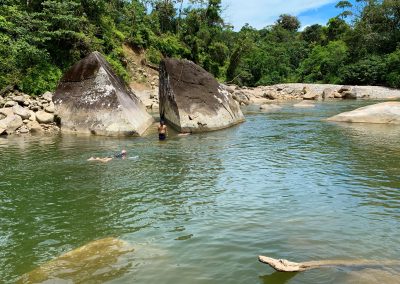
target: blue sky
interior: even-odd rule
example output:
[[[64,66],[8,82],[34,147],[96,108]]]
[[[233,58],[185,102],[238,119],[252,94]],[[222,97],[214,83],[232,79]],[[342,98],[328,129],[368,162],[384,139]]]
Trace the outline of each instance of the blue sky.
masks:
[[[245,23],[249,23],[253,27],[259,29],[274,23],[281,14],[289,14],[297,16],[301,22],[302,28],[314,24],[318,24],[325,25],[329,19],[339,14],[342,11],[334,7],[339,0],[263,0],[222,0],[223,14],[225,21],[233,25],[234,25],[235,30],[239,30]]]

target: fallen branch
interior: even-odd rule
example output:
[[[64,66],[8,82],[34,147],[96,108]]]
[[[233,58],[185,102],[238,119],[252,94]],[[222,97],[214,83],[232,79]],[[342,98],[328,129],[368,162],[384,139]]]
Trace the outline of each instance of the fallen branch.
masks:
[[[322,267],[337,266],[371,266],[394,265],[400,265],[400,261],[393,260],[387,261],[361,260],[327,260],[317,261],[299,262],[299,263],[286,260],[287,259],[277,259],[265,256],[260,255],[258,258],[260,262],[267,264],[273,268],[278,271],[285,272],[298,272]]]

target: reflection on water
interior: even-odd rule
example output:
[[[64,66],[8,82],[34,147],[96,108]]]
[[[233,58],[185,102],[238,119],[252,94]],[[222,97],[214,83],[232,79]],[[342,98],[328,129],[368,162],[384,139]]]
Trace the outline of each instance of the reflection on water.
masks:
[[[400,161],[399,128],[358,125],[344,125],[323,121],[326,117],[361,106],[364,102],[337,102],[333,103],[319,103],[313,109],[300,109],[284,104],[278,113],[264,113],[250,109],[245,123],[223,131],[179,137],[174,134],[165,142],[160,142],[151,130],[146,138],[124,139],[70,135],[41,137],[35,136],[0,138],[0,279],[7,283],[13,283],[17,278],[59,255],[97,239],[113,236],[126,240],[135,248],[135,259],[132,266],[122,274],[110,279],[111,283],[213,283],[352,283],[357,271],[334,268],[326,268],[295,274],[276,273],[257,261],[257,255],[261,254],[298,261],[325,259],[400,259],[400,249],[398,245],[400,209]],[[89,163],[85,160],[91,156],[106,156],[119,151],[126,147],[130,159],[112,161],[106,164]],[[388,274],[398,275],[399,267],[383,268]]]

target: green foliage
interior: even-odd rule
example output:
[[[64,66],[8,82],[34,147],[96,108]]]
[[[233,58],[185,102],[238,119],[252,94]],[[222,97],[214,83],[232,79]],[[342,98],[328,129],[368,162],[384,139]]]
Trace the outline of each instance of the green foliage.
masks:
[[[15,86],[32,94],[54,89],[61,73],[78,60],[95,50],[104,54],[117,73],[129,81],[122,45],[127,44],[139,50],[145,50],[146,60],[157,65],[164,56],[190,59],[221,79],[241,85],[255,86],[295,81],[358,84],[381,84],[400,88],[400,8],[397,0],[356,0],[362,4],[360,9],[354,9],[350,1],[339,1],[336,6],[339,10],[338,16],[329,20],[326,26],[312,25],[299,32],[300,22],[296,17],[286,14],[281,15],[273,25],[257,30],[246,24],[238,33],[223,21],[221,0],[191,0],[185,3],[180,0],[81,0],[36,0],[28,1],[2,0],[0,12],[0,89],[9,86]]]
[[[154,44],[155,46],[164,56],[169,57],[179,57],[184,56],[190,53],[190,52],[180,41],[178,37],[172,34],[166,34],[156,39]]]
[[[318,24],[314,24],[316,25],[312,25],[305,28],[301,35],[303,40],[311,44],[321,44],[324,40],[325,39],[324,30],[322,26]]]
[[[28,69],[26,75],[22,79],[20,85],[21,90],[27,93],[37,95],[42,94],[47,91],[55,89],[60,78],[62,74],[61,69],[54,65],[46,63],[42,63],[42,64],[32,67]]]
[[[107,61],[108,61],[113,68],[113,69],[116,73],[118,75],[123,78],[126,82],[128,82],[130,78],[128,73],[127,71],[122,64],[121,61],[123,57],[123,52],[121,48],[117,48],[119,49],[115,49],[113,52],[106,56]]]
[[[286,30],[293,32],[297,31],[300,27],[301,24],[297,17],[286,14],[282,14],[281,16],[280,14],[278,21],[277,19],[276,25],[281,27]]]
[[[347,84],[368,85],[379,85],[383,83],[386,72],[386,63],[383,57],[375,55],[372,55],[368,57],[360,60],[356,62],[343,67],[341,70],[343,83]]]
[[[388,55],[386,59],[387,69],[386,81],[388,86],[395,88],[400,88],[400,49],[399,47],[396,51]]]
[[[300,80],[306,82],[335,83],[341,83],[340,71],[347,59],[347,48],[346,44],[342,41],[334,41],[325,46],[316,46],[311,52],[308,58],[303,61],[300,66],[299,71]]]
[[[161,61],[163,56],[162,55],[160,51],[155,48],[151,46],[151,47],[147,49],[146,54],[146,59],[150,62],[155,64],[159,64]]]

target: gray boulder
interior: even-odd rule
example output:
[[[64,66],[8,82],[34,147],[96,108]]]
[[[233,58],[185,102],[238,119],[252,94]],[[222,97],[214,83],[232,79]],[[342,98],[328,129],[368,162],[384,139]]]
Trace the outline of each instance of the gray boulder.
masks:
[[[322,93],[322,97],[323,99],[327,99],[334,98],[335,93],[335,89],[331,88],[325,88]]]
[[[125,84],[122,79],[113,72],[112,68],[99,52],[94,52],[74,65],[64,74],[53,97],[57,115],[61,121],[61,130],[65,132],[84,133],[90,133],[100,135],[114,136],[129,135],[141,135],[152,124],[153,119],[146,111],[145,107],[137,97]]]
[[[53,122],[54,120],[54,114],[48,113],[44,111],[39,111],[34,115],[36,115],[36,119],[39,123],[48,124]]]
[[[45,92],[42,96],[43,99],[49,102],[51,102],[53,97],[53,94],[50,92]]]
[[[30,112],[26,109],[22,107],[19,105],[15,105],[12,109],[14,113],[15,114],[21,116],[22,119],[27,119],[31,116]]]
[[[29,121],[27,124],[28,129],[33,133],[39,133],[43,132],[43,130],[39,123],[36,121]]]
[[[16,105],[18,103],[14,101],[7,101],[4,103],[4,107],[12,107]]]
[[[20,95],[16,96],[15,96],[11,99],[14,99],[12,100],[20,104],[24,104],[23,103],[25,100],[24,96]]]
[[[23,121],[21,117],[17,115],[11,115],[9,116],[8,116],[4,119],[0,120],[0,134],[3,134],[5,131],[7,134],[11,134],[14,133],[17,129],[23,125]]]
[[[6,107],[8,108],[4,108],[0,109],[0,114],[2,114],[6,116],[9,116],[14,114],[13,109],[12,107]]]
[[[342,99],[357,99],[358,95],[357,97],[357,92],[353,89],[350,91],[346,91],[342,93]]]
[[[374,123],[383,124],[381,123],[390,124],[400,124],[400,102],[385,102],[363,107],[362,107],[352,111],[342,113],[327,119],[330,121],[344,122],[361,123]]]
[[[192,62],[187,60],[167,59],[162,60],[160,67],[160,85],[159,90],[160,106],[160,116],[170,123],[173,127],[182,132],[200,132],[211,131],[226,128],[244,121],[244,117],[238,104],[229,92],[222,87],[212,75]]]
[[[48,106],[46,108],[45,106],[45,111],[49,113],[54,113],[55,111],[55,106],[53,102],[50,102]]]

